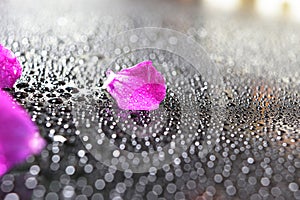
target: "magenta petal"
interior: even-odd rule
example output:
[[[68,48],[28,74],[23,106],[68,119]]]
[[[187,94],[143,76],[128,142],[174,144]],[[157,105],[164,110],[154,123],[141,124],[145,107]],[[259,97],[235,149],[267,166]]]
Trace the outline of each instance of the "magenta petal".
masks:
[[[133,67],[122,70],[116,74],[109,70],[107,73],[108,78],[104,84],[104,86],[112,96],[116,100],[118,105],[121,109],[128,110],[153,110],[158,108],[161,101],[165,98],[166,94],[166,87],[164,78],[155,68],[152,64],[152,61],[145,61],[140,63]]]
[[[44,139],[38,134],[38,129],[32,121],[30,117],[18,104],[14,102],[12,98],[2,91],[0,91],[0,176],[2,175],[15,165],[23,161],[30,155],[39,153],[45,145]]]
[[[13,53],[9,50],[4,47],[0,44],[0,88],[9,88],[13,87],[13,86],[16,81],[16,80],[20,78],[22,73],[22,68],[19,62]]]

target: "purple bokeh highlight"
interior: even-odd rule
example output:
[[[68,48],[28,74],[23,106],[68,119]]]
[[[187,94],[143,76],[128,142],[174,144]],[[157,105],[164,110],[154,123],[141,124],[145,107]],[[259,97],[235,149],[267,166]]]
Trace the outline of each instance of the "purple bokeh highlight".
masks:
[[[46,143],[44,139],[40,135],[38,129],[24,109],[20,106],[7,94],[3,91],[0,90],[0,177],[4,174],[14,166],[26,160],[27,157],[34,154],[38,154],[44,147]]]

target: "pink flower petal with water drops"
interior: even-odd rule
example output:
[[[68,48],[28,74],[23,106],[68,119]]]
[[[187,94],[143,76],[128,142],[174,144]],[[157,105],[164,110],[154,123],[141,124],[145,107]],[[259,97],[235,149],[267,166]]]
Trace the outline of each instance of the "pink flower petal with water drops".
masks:
[[[38,154],[44,147],[46,143],[43,138],[39,134],[38,129],[32,121],[30,117],[23,108],[18,105],[9,95],[2,91],[0,91],[0,176],[7,172],[10,168],[23,161],[29,156],[34,154]]]
[[[117,73],[110,71],[107,72],[107,79],[105,82],[103,87],[107,89],[107,90],[116,101],[119,107],[120,108],[126,110],[154,110],[158,108],[161,101],[163,101],[166,95],[166,87],[164,78],[155,68],[152,64],[152,61],[144,61],[130,68],[124,69]]]
[[[22,68],[19,62],[14,54],[9,50],[4,47],[0,44],[0,88],[12,88],[15,83],[21,76],[22,72]]]

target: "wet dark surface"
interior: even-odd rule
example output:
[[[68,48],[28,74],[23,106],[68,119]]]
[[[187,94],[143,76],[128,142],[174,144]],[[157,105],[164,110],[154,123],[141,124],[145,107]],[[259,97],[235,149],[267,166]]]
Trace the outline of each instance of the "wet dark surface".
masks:
[[[3,2],[2,7],[8,11],[1,15],[0,42],[15,52],[24,68],[22,76],[13,89],[7,89],[30,114],[38,126],[41,134],[49,143],[40,155],[28,158],[27,162],[16,167],[0,179],[0,199],[45,199],[49,200],[62,199],[116,199],[284,199],[300,199],[299,183],[300,151],[299,141],[300,125],[299,68],[296,68],[297,60],[286,67],[287,73],[283,74],[273,65],[262,67],[262,71],[274,71],[271,75],[254,70],[243,70],[244,57],[232,54],[234,47],[230,48],[226,56],[224,40],[227,33],[224,29],[224,38],[210,33],[194,35],[194,39],[205,38],[198,41],[208,50],[208,55],[220,69],[221,83],[216,83],[201,74],[201,70],[193,68],[189,62],[180,57],[161,50],[141,50],[132,56],[125,48],[123,57],[116,60],[115,70],[132,65],[147,58],[153,60],[155,65],[165,76],[169,84],[166,98],[157,111],[123,111],[117,108],[113,100],[106,92],[100,89],[105,78],[104,73],[107,67],[105,52],[101,52],[101,41],[112,33],[118,33],[128,29],[151,24],[151,19],[141,22],[136,18],[125,15],[121,20],[115,16],[94,15],[85,26],[81,24],[83,18],[92,14],[56,13],[54,19],[49,19],[49,24],[39,27],[43,20],[33,20],[34,14],[17,14],[16,20],[8,9],[16,5]],[[120,162],[119,151],[113,152],[108,164],[104,164],[97,156],[103,143],[101,138],[105,137],[120,149],[135,153],[154,150],[168,146],[172,140],[189,134],[192,139],[190,144],[182,144],[187,148],[176,159],[157,168],[153,165],[149,172],[137,173],[124,165],[112,164]],[[200,17],[196,22],[203,20],[206,25],[192,24],[188,32],[194,29],[209,31],[212,25]],[[248,54],[250,64],[254,58],[263,64],[263,55]],[[254,43],[261,41],[264,36],[259,37],[254,34]],[[215,38],[219,42],[217,47],[213,48]],[[291,52],[295,54],[299,50],[291,47]],[[174,149],[170,148],[164,153],[171,154]],[[275,52],[273,61],[278,59]],[[92,138],[91,143],[85,136]],[[25,18],[18,19],[19,15]]]

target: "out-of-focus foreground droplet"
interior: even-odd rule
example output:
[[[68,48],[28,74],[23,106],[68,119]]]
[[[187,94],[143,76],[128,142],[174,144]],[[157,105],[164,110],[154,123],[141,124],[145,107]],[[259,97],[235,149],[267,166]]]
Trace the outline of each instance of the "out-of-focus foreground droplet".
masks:
[[[2,91],[0,91],[0,177],[5,173],[11,168],[15,165],[25,160],[30,155],[39,153],[45,145],[45,141],[39,134],[38,129],[35,125],[31,120],[30,116],[18,105],[13,100],[9,95]]]
[[[15,83],[21,76],[22,72],[22,68],[19,62],[14,54],[9,50],[4,47],[0,44],[0,88],[12,88]]]
[[[166,89],[164,77],[158,72],[152,64],[152,61],[144,61],[130,68],[124,69],[117,73],[116,74],[111,71],[107,71],[107,79],[103,87],[107,89],[109,93],[113,96],[117,103],[120,108],[126,110],[154,110],[158,108],[161,101],[163,101],[166,95]]]

